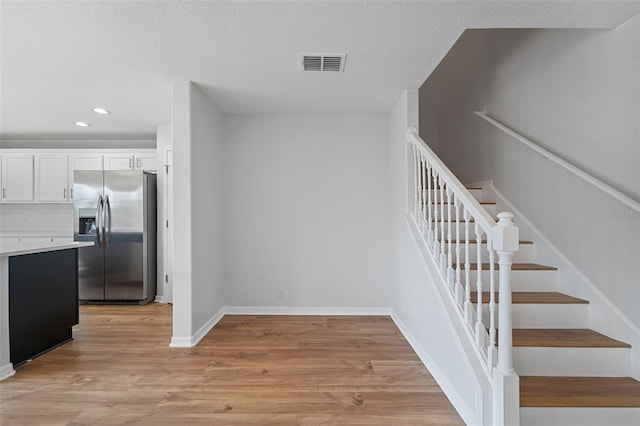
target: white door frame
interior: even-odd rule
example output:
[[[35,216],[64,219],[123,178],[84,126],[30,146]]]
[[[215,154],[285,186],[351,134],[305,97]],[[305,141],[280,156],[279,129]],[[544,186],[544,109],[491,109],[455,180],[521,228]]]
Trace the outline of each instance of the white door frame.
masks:
[[[164,260],[163,301],[166,303],[173,303],[173,234],[173,181],[173,150],[172,146],[167,146],[164,151],[164,170],[165,174],[164,197],[164,214],[165,218],[164,235],[164,246],[163,254]]]

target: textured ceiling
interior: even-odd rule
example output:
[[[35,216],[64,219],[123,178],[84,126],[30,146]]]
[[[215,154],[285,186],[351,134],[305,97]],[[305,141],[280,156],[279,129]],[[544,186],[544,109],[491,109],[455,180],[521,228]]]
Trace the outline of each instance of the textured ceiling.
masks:
[[[171,80],[188,79],[198,83],[217,105],[226,113],[388,112],[404,88],[418,88],[466,28],[568,27],[611,28],[640,12],[639,1],[359,1],[255,1],[199,2],[163,1],[9,2],[0,0],[0,136],[5,139],[26,138],[154,137],[156,125],[170,122]],[[344,73],[302,73],[298,53],[348,53]],[[93,106],[105,106],[113,113],[101,118],[90,111]],[[84,130],[71,124],[79,119],[93,124]]]

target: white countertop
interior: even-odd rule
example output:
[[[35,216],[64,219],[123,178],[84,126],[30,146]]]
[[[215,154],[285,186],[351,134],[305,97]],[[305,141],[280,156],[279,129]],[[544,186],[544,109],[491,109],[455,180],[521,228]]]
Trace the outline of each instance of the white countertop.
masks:
[[[0,257],[12,256],[59,250],[84,247],[94,245],[94,242],[77,242],[67,238],[6,238],[0,238]]]

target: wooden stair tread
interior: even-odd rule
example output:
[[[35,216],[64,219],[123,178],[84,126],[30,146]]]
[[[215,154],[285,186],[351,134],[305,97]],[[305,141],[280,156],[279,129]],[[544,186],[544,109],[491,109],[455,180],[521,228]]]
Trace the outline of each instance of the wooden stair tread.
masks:
[[[640,407],[640,382],[629,377],[574,377],[552,376],[520,376],[520,407]]]
[[[631,348],[629,344],[613,339],[589,329],[513,329],[513,347],[536,347],[589,348]]]
[[[529,270],[550,271],[554,271],[558,268],[549,266],[531,263],[513,263],[511,269],[518,271]],[[470,263],[470,270],[477,270],[477,263]],[[482,270],[489,270],[489,263],[482,263]],[[495,270],[499,270],[499,266],[496,262],[495,266]],[[454,263],[453,267],[455,270],[456,266]],[[464,265],[461,265],[461,268],[464,269]]]
[[[512,292],[512,304],[588,304],[589,301],[577,298],[557,292]],[[483,303],[489,303],[490,296],[490,292],[482,292],[482,299]],[[477,303],[477,292],[472,292],[471,299],[472,303]],[[496,291],[495,298],[496,303],[499,303],[499,295]]]

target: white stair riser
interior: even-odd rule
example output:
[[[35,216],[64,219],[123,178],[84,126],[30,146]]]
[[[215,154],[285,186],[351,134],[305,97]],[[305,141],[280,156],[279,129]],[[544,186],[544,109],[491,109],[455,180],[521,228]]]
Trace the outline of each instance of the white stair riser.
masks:
[[[529,270],[519,271],[512,271],[512,291],[557,291],[557,271],[551,270],[533,271]],[[483,289],[488,292],[489,284],[489,271],[483,271],[482,275]],[[470,272],[472,286],[472,290],[475,290],[476,275],[474,270]],[[498,278],[499,272],[497,269],[495,278],[496,288],[498,285]],[[464,279],[464,271],[461,271],[463,281]]]
[[[525,407],[520,409],[520,425],[525,426],[555,425],[572,426],[628,426],[640,424],[640,408],[592,408],[554,407],[550,408],[544,407]]]
[[[532,376],[559,376],[624,377],[630,375],[630,348],[560,348],[538,347],[513,347],[513,353],[515,370],[519,375]]]
[[[588,328],[588,304],[512,304],[512,320],[514,328]],[[487,326],[489,323],[489,318],[488,305],[485,305],[484,322]]]

